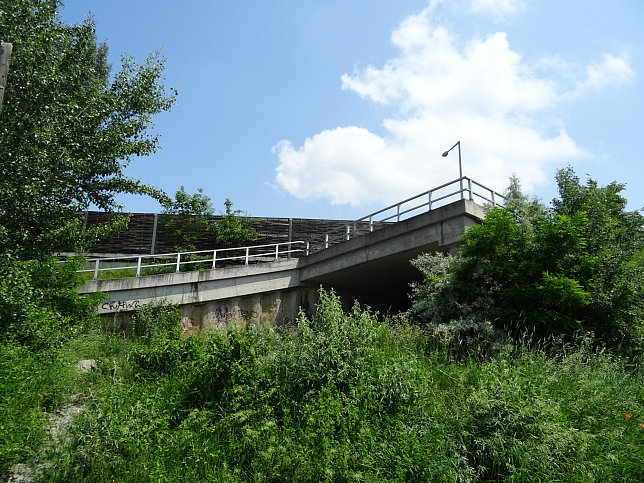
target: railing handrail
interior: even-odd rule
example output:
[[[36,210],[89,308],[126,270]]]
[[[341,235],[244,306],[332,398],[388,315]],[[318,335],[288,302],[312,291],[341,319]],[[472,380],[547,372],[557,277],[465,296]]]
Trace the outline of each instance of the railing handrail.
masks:
[[[474,197],[481,198],[484,202],[488,202],[495,206],[500,206],[505,199],[503,195],[466,176],[448,182],[371,213],[348,223],[344,227],[325,233],[324,249],[329,246],[333,235],[342,242],[351,238],[352,228],[354,233],[353,237],[357,236],[358,228],[368,223],[368,232],[373,232],[375,224],[387,224],[402,221],[403,215],[427,207],[429,211],[441,206],[436,204],[460,194],[460,199],[468,199],[474,202]],[[411,208],[402,209],[404,204],[424,198],[423,202]],[[455,190],[436,197],[432,195],[450,186],[454,186]],[[395,213],[378,220],[374,217],[395,209]],[[474,191],[473,185],[485,191],[486,196]]]
[[[251,260],[270,257],[272,261],[278,261],[280,257],[286,256],[290,259],[293,254],[300,253],[308,254],[308,243],[303,241],[292,241],[288,242],[280,242],[272,244],[256,245],[240,247],[226,248],[158,254],[149,254],[87,259],[88,264],[94,264],[94,268],[80,269],[78,273],[92,273],[95,281],[98,277],[98,273],[103,271],[136,269],[136,277],[140,277],[142,269],[159,267],[176,266],[175,273],[179,272],[181,266],[199,263],[212,263],[211,268],[215,270],[217,262],[223,262],[233,260],[244,260],[244,265],[248,265]],[[136,267],[129,263],[123,266],[111,266],[103,268],[100,267],[101,262],[112,263],[126,261],[136,261]],[[182,256],[212,254],[212,256],[196,260],[182,260]],[[160,258],[169,259],[173,261],[161,263],[144,264],[142,260],[155,259]],[[241,255],[218,257],[220,253],[229,251],[244,252]],[[263,248],[271,248],[271,250],[258,253],[251,253],[251,251]],[[279,251],[281,246],[288,246],[286,250]],[[302,244],[305,248],[292,248]]]
[[[272,244],[256,245],[228,248],[221,248],[205,250],[178,252],[171,252],[159,254],[155,254],[127,255],[115,257],[96,257],[91,259],[87,259],[87,262],[93,262],[97,260],[104,261],[111,261],[129,259],[135,259],[140,257],[145,258],[156,258],[176,256],[178,254],[185,255],[194,254],[211,253],[214,251],[220,252],[225,251],[240,250],[269,247],[274,247],[277,245],[285,245],[304,244],[304,241],[292,241],[290,242],[280,242]]]
[[[445,183],[444,184],[421,193],[398,202],[385,208],[376,211],[354,221],[360,221],[367,220],[371,217],[406,203],[428,195],[430,193],[437,191],[450,185],[456,183],[460,181],[460,179],[456,179],[456,180]],[[454,194],[458,194],[458,191],[454,193]]]
[[[175,266],[175,272],[179,272],[182,265],[213,262],[211,267],[215,270],[217,262],[236,260],[243,260],[246,266],[250,260],[269,257],[276,262],[281,255],[291,258],[292,254],[299,253],[309,254],[311,248],[327,248],[331,244],[350,239],[361,234],[374,231],[374,227],[383,226],[402,221],[405,215],[427,207],[429,211],[444,205],[444,201],[459,195],[461,200],[466,198],[474,202],[474,196],[495,206],[504,204],[505,196],[465,176],[458,178],[349,222],[340,229],[333,230],[324,234],[324,242],[318,246],[312,247],[309,241],[291,241],[240,247],[157,254],[136,255],[88,259],[86,263],[93,263],[95,268],[79,270],[79,272],[93,272],[96,280],[100,271],[115,270],[136,269],[136,277],[140,276],[141,270],[146,268]],[[100,268],[100,262],[111,263],[126,260],[136,260],[136,267],[130,265]],[[211,257],[195,260],[182,260],[182,256],[212,254]],[[174,259],[169,262],[144,265],[143,261],[151,259]],[[217,256],[230,251],[243,251],[244,255],[226,256]],[[374,219],[379,215],[390,211],[395,210],[393,214],[380,219]],[[421,199],[422,202],[411,207],[403,207],[403,205]],[[251,250],[256,250],[270,247],[270,251],[251,254]],[[439,192],[453,185],[455,189],[443,194]],[[474,187],[480,188],[484,193],[475,192]],[[281,246],[288,246],[287,250],[280,251]],[[292,248],[303,244],[304,248]]]

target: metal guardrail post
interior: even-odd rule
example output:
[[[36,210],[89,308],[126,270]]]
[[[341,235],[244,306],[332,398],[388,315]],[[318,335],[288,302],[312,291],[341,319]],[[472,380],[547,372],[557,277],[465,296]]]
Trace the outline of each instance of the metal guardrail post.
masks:
[[[373,222],[373,216],[370,216],[369,221],[369,226],[370,230],[368,231],[373,232],[374,227]]]
[[[279,257],[279,244],[276,244],[275,247],[275,261],[278,261]]]
[[[490,190],[491,194],[491,198],[493,206],[494,207],[496,207],[495,194],[496,193],[492,190]]]
[[[346,225],[346,238],[344,238],[348,241],[350,238],[350,225]]]
[[[246,247],[245,254],[245,265],[248,265],[249,261],[249,247]]]
[[[100,259],[96,259],[95,264],[93,279],[96,280],[97,280],[99,268]]]
[[[158,219],[158,215],[156,212],[154,215],[153,223],[153,227],[151,243],[151,250],[150,252],[152,256],[153,254],[154,256],[157,231]]]
[[[397,208],[397,222],[400,222],[400,204],[398,204],[396,208]]]
[[[468,178],[468,183],[469,199],[470,201],[474,201],[473,200],[472,184],[472,180]]]
[[[307,241],[306,244],[306,250],[305,252],[307,257],[309,255],[309,251],[310,247],[309,241]]]
[[[180,269],[180,265],[181,253],[177,253],[176,269],[175,273],[179,273]]]
[[[327,232],[325,235],[325,249],[329,247],[329,235]],[[308,246],[308,241],[307,244]]]
[[[428,211],[431,211],[432,207],[432,191],[429,191],[428,194]]]
[[[138,257],[137,258],[137,264],[136,277],[139,277],[141,272],[141,267],[142,257],[140,256]]]
[[[291,260],[291,255],[292,247],[291,247],[293,228],[293,219],[289,217],[288,234],[288,243],[289,241],[288,247],[287,258]]]
[[[213,250],[213,256],[212,269],[215,269],[216,267],[216,262],[217,250]]]

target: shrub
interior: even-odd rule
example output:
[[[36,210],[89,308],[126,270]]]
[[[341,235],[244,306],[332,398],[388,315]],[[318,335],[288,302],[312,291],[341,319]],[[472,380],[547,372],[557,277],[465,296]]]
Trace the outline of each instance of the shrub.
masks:
[[[81,278],[76,272],[84,262],[80,257],[61,264],[52,259],[23,261],[15,259],[9,251],[0,255],[0,268],[4,276],[0,279],[0,339],[25,345],[37,351],[59,347],[65,340],[96,323],[95,309],[101,294],[89,295],[79,295],[75,289]]]
[[[422,255],[414,263],[425,276],[425,280],[414,287],[411,314],[418,320],[436,327],[463,327],[463,320],[468,330],[484,329],[489,322],[497,329],[506,330],[516,337],[527,332],[537,341],[553,335],[561,335],[571,340],[578,334],[594,333],[598,341],[634,354],[642,343],[644,312],[644,256],[644,218],[638,212],[625,212],[626,200],[618,195],[624,186],[614,183],[602,188],[589,178],[586,186],[581,185],[570,168],[557,173],[560,196],[549,209],[534,201],[530,202],[521,194],[515,178],[507,197],[508,207],[491,209],[481,223],[466,230],[459,253],[451,258],[434,255]]]
[[[80,481],[108,480],[285,481],[619,481],[640,481],[644,476],[641,464],[644,408],[640,396],[644,375],[639,365],[625,369],[621,362],[587,341],[577,346],[561,345],[556,358],[550,351],[519,345],[505,347],[494,360],[452,359],[424,329],[404,323],[378,320],[377,315],[356,305],[346,314],[334,293],[321,292],[317,314],[312,319],[301,315],[296,325],[281,333],[265,329],[220,332],[183,338],[168,324],[168,331],[150,331],[127,341],[130,351],[96,374],[110,381],[108,386],[95,385],[86,410],[76,419],[73,442],[50,469],[44,479]],[[139,370],[124,370],[130,363]]]

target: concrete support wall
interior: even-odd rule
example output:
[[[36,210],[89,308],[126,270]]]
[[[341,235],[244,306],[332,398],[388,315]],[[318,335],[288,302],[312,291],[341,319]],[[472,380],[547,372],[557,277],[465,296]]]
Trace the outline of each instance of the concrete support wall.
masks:
[[[293,323],[297,318],[301,309],[309,316],[314,313],[317,300],[317,291],[301,287],[300,288],[262,293],[241,297],[213,300],[196,304],[192,303],[178,305],[182,323],[182,331],[187,334],[202,330],[230,330],[236,327],[243,330],[272,327],[276,328]],[[115,331],[129,334],[131,326],[131,319],[137,310],[125,310],[116,312],[101,314],[105,326]]]
[[[135,310],[154,303],[163,302],[174,305],[199,304],[215,300],[221,300],[300,287],[299,274],[297,267],[298,259],[227,268],[128,278],[90,281],[78,288],[79,293],[91,293],[102,292],[109,295],[99,304],[98,313],[103,314]]]
[[[197,329],[204,330],[229,330],[235,326],[242,329],[276,327],[291,323],[296,320],[302,297],[299,289],[279,291],[212,301],[199,304],[191,304],[180,306],[183,328],[186,333]]]

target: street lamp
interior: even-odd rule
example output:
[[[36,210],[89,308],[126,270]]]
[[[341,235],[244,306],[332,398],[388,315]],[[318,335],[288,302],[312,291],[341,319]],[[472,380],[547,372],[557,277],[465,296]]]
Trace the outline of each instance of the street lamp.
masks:
[[[461,156],[460,141],[457,141],[450,149],[444,152],[443,151],[442,157],[444,157],[448,156],[449,152],[453,149],[458,146],[458,151],[459,171],[460,191],[461,199],[465,198],[464,197],[463,192],[463,178],[462,169]]]

